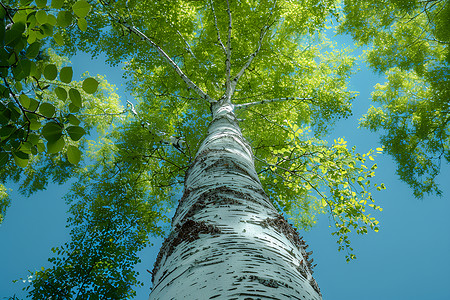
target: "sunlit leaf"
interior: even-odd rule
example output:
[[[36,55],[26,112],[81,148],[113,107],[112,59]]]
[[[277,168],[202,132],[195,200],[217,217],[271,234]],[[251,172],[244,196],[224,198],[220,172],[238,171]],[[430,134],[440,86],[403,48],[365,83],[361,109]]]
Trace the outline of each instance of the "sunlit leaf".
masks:
[[[38,8],[44,8],[47,4],[47,0],[37,0],[35,1]]]
[[[26,109],[28,109],[30,105],[30,99],[27,95],[23,94],[22,94],[19,96],[19,100],[22,106]]]
[[[59,46],[63,46],[64,45],[64,41],[62,35],[59,33],[55,33],[53,36],[53,38],[55,41]]]
[[[29,159],[29,155],[20,151],[17,151],[13,153],[13,155],[14,161],[16,165],[22,168],[25,168],[28,164]]]
[[[47,14],[44,10],[40,10],[36,12],[36,18],[37,22],[41,23],[39,24],[43,24],[47,23]]]
[[[81,152],[76,146],[70,145],[67,150],[67,155],[68,161],[72,164],[78,164],[81,158]]]
[[[88,14],[91,8],[91,5],[87,2],[84,0],[78,0],[72,7],[72,8],[75,14],[80,18],[85,18]]]
[[[87,23],[86,19],[82,18],[80,18],[77,20],[77,24],[81,31],[86,31],[87,29]]]
[[[72,114],[71,113],[68,117],[68,120],[70,124],[75,125],[79,125],[81,122],[77,117]]]
[[[52,0],[51,3],[51,7],[57,9],[63,8],[62,7],[64,3],[64,0]]]

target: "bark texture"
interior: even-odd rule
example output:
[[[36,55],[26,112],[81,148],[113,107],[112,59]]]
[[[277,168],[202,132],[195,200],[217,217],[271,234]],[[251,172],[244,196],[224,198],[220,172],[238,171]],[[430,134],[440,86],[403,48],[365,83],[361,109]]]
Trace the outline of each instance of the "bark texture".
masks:
[[[304,243],[295,231],[275,209],[263,190],[254,167],[252,149],[242,136],[231,104],[213,104],[213,119],[207,135],[200,148],[193,163],[186,174],[184,192],[172,222],[172,232],[162,246],[153,270],[153,289],[149,299],[322,299],[319,289],[311,274],[311,262]]]

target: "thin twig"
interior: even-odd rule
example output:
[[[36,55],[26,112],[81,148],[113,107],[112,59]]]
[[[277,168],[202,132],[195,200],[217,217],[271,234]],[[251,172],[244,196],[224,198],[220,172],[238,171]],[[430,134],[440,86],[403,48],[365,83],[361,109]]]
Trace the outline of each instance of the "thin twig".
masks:
[[[282,102],[292,100],[308,101],[312,101],[314,99],[312,98],[308,98],[290,97],[286,97],[282,98],[277,98],[264,100],[246,103],[241,104],[237,104],[235,105],[235,109],[239,109],[246,108],[250,106],[275,102]]]

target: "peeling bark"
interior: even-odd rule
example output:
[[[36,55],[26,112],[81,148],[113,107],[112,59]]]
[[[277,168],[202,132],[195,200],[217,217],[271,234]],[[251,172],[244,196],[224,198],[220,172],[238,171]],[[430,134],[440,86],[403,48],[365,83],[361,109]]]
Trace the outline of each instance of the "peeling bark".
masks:
[[[213,105],[213,118],[206,137],[185,177],[185,189],[172,222],[172,232],[162,246],[153,271],[153,289],[149,299],[321,299],[320,289],[312,276],[311,265],[305,243],[298,235],[294,228],[278,213],[263,190],[254,167],[253,155],[251,148],[242,136],[231,104]]]

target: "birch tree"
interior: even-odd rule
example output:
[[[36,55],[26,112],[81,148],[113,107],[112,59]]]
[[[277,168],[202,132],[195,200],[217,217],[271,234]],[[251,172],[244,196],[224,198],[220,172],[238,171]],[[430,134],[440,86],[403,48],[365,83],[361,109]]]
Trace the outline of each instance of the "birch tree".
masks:
[[[382,210],[374,202],[370,189],[385,189],[371,182],[377,164],[370,165],[376,151],[359,154],[340,137],[330,146],[323,140],[336,119],[348,117],[355,93],[347,90],[346,81],[353,71],[354,61],[347,49],[338,48],[323,34],[330,12],[336,15],[335,1],[112,1],[88,2],[81,0],[77,2],[65,1],[61,8],[69,12],[75,6],[91,12],[86,17],[88,27],[70,26],[58,31],[64,42],[56,50],[69,55],[81,50],[94,54],[105,53],[112,65],[124,62],[130,88],[137,102],[129,105],[124,118],[114,118],[113,130],[99,134],[97,141],[83,139],[89,160],[81,161],[74,172],[78,179],[67,198],[71,206],[72,242],[54,249],[53,266],[34,273],[35,279],[28,288],[33,298],[60,297],[65,298],[92,297],[121,299],[134,296],[134,286],[139,284],[132,266],[139,260],[135,253],[148,243],[148,233],[162,233],[156,222],[164,219],[181,184],[183,191],[170,231],[152,271],[154,290],[150,298],[196,297],[201,293],[207,297],[256,297],[321,299],[320,291],[313,277],[313,263],[306,245],[294,227],[307,228],[313,225],[317,214],[328,213],[340,250],[346,251],[347,260],[355,258],[348,235],[352,230],[360,234],[378,230],[378,223],[369,210]],[[30,188],[36,174],[28,173],[24,189]]]

